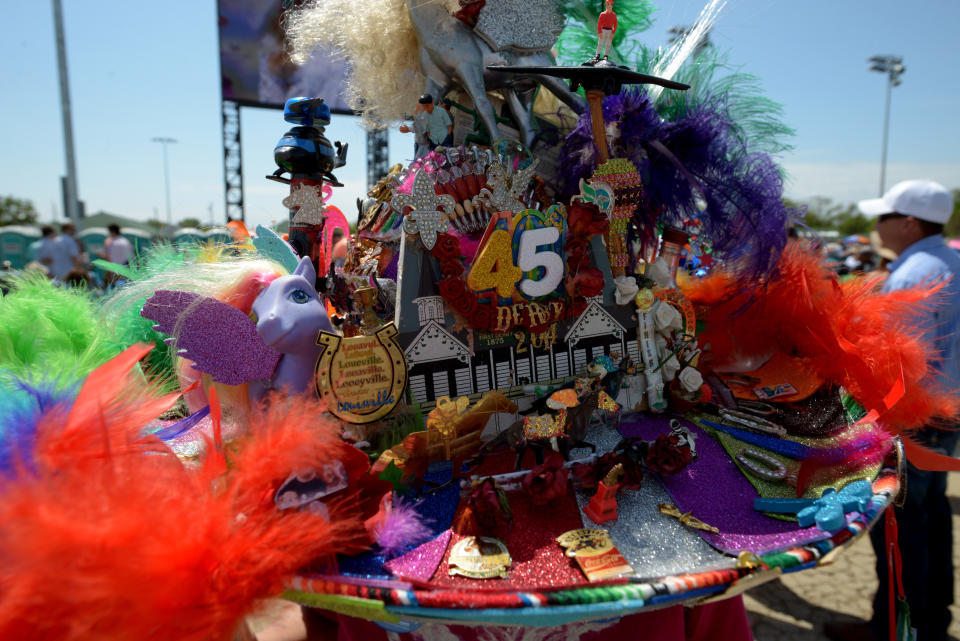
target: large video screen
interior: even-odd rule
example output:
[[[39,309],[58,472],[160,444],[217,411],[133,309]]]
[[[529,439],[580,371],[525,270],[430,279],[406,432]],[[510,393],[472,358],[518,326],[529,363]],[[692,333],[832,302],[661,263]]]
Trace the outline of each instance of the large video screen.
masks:
[[[301,67],[292,63],[285,50],[281,21],[283,9],[281,0],[218,0],[222,88],[223,99],[233,100],[245,105],[272,107],[282,107],[287,99],[298,96],[323,97],[335,113],[352,113],[341,94],[346,70],[346,61],[319,49],[315,51],[309,62]]]

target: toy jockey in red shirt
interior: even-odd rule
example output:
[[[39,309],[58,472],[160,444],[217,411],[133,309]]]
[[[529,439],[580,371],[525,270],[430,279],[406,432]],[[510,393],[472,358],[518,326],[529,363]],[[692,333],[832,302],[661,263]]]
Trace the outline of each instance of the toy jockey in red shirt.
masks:
[[[606,58],[617,28],[617,17],[613,9],[614,0],[606,0],[605,4],[606,8],[599,16],[597,24],[598,44],[595,60],[599,61],[601,58]]]

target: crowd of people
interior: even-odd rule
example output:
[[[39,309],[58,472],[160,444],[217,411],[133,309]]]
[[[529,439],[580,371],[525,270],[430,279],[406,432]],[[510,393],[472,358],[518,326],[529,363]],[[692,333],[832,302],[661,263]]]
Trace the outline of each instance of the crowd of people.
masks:
[[[825,258],[832,265],[839,276],[844,277],[859,273],[880,272],[887,272],[889,263],[896,259],[896,254],[888,248],[883,246],[876,231],[872,231],[869,237],[857,235],[846,239],[841,242],[830,242],[822,245]]]
[[[101,251],[91,253],[84,248],[82,240],[78,238],[76,226],[71,223],[62,223],[59,234],[52,225],[44,225],[41,229],[41,238],[30,246],[30,261],[22,271],[28,274],[41,274],[64,286],[83,287],[92,291],[106,289],[114,283],[115,275],[108,272],[104,274],[92,267],[92,260],[99,258],[121,265],[128,265],[135,255],[133,244],[121,233],[121,228],[115,223],[108,226],[108,234]],[[0,280],[0,290],[7,292],[9,278],[17,273],[8,261],[2,265],[3,276]]]

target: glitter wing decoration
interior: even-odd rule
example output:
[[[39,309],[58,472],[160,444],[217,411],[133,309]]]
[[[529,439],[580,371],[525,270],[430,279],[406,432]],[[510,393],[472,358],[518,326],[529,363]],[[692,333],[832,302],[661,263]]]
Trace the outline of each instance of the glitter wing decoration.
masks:
[[[415,177],[411,194],[397,194],[391,201],[391,206],[401,213],[405,207],[413,207],[411,211],[404,216],[403,226],[406,233],[413,235],[419,234],[421,241],[426,249],[431,250],[435,245],[438,234],[446,232],[450,226],[448,215],[453,214],[456,203],[454,198],[448,194],[436,194],[430,178],[422,168]]]
[[[293,273],[296,269],[299,263],[299,259],[291,247],[274,231],[262,225],[256,227],[256,237],[252,241],[259,254],[280,264],[286,269],[288,273]]]
[[[179,355],[192,361],[197,370],[210,375],[215,382],[233,385],[271,377],[280,358],[280,353],[267,346],[256,330],[256,324],[241,311],[215,299],[184,291],[158,290],[143,306],[140,315],[155,322],[154,330],[173,336],[166,341],[175,341]]]

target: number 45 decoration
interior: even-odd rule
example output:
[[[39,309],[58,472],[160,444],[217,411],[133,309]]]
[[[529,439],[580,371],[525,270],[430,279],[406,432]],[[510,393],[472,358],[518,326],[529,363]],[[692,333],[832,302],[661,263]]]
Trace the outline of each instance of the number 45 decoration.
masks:
[[[524,210],[515,215],[510,212],[500,212],[492,218],[482,239],[467,276],[467,284],[474,291],[496,290],[498,297],[512,299],[516,288],[528,299],[541,298],[551,294],[560,287],[564,280],[565,263],[562,255],[565,229],[565,211],[562,205],[553,205],[544,212],[533,209]]]

